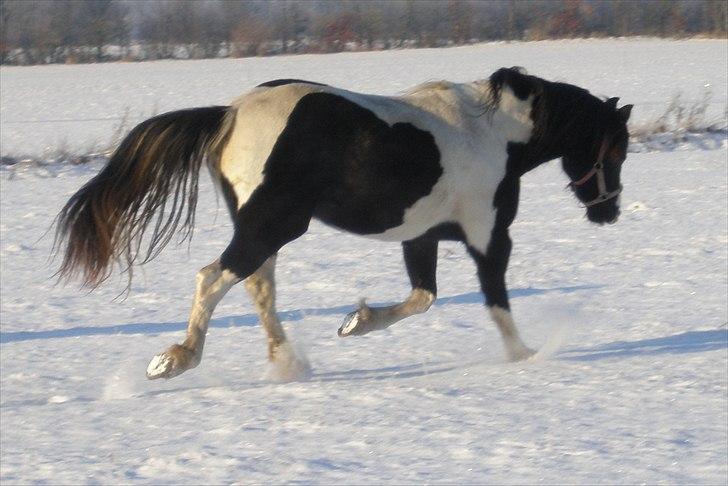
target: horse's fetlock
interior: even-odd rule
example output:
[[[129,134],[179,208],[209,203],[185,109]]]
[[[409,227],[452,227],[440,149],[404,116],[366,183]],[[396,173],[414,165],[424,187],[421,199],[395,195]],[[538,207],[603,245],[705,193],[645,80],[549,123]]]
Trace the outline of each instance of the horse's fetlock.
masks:
[[[418,288],[413,290],[410,296],[409,301],[412,305],[412,312],[417,313],[423,313],[429,310],[429,309],[436,300],[436,295],[428,290]]]
[[[371,320],[373,314],[372,310],[366,303],[365,299],[361,298],[359,302],[359,306],[357,312],[360,319],[366,321]]]

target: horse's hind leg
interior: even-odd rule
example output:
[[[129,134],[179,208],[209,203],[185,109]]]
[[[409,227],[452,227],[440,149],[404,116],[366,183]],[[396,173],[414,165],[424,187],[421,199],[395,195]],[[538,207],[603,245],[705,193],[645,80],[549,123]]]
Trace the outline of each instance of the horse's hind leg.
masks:
[[[202,356],[208,324],[215,307],[233,285],[241,280],[235,273],[224,268],[221,264],[219,259],[198,271],[196,279],[196,290],[188,325],[186,338],[183,343],[173,345],[164,352],[154,357],[149,364],[146,372],[148,379],[171,378],[178,375],[187,370],[195,367],[199,364]]]
[[[384,329],[401,320],[410,316],[426,312],[435,300],[437,291],[436,284],[437,240],[429,237],[421,237],[403,243],[403,251],[405,263],[412,288],[411,293],[405,301],[395,305],[383,307],[369,307],[363,301],[357,310],[347,315],[338,331],[339,336],[362,335],[377,330]]]
[[[275,285],[275,273],[276,255],[273,255],[255,272],[245,280],[245,286],[255,306],[260,318],[261,323],[266,333],[268,345],[268,358],[274,367],[273,369],[274,377],[281,380],[288,380],[300,378],[310,373],[310,367],[304,355],[298,350],[294,350],[287,338],[276,312],[275,301],[276,290]]]
[[[250,276],[285,244],[295,239],[307,230],[311,214],[310,207],[295,198],[293,194],[281,194],[262,186],[240,210],[236,216],[234,237],[219,259],[197,273],[197,287],[185,340],[181,345],[174,345],[164,352],[154,357],[147,368],[147,377],[151,379],[173,377],[198,365],[201,359],[209,321],[216,305],[234,284]]]

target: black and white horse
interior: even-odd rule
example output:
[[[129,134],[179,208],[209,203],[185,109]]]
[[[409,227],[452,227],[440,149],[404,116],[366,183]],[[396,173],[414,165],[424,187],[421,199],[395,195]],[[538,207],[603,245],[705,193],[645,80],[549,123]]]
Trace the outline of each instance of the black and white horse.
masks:
[[[500,330],[510,360],[522,360],[534,353],[520,339],[510,312],[505,278],[511,246],[508,230],[517,212],[520,176],[543,163],[560,157],[576,197],[585,205],[587,218],[596,224],[614,223],[619,216],[620,170],[627,154],[629,105],[617,109],[617,97],[604,101],[573,85],[546,81],[515,68],[501,68],[485,80],[464,84],[434,82],[421,85],[401,96],[390,97],[362,94],[301,80],[279,80],[262,84],[227,106],[182,110],[156,116],[136,126],[115,151],[106,167],[70,199],[59,215],[58,242],[68,241],[60,275],[81,273],[84,283],[95,287],[109,276],[114,260],[130,266],[138,262],[143,233],[152,225],[147,251],[141,253],[142,263],[154,257],[178,230],[192,231],[200,168],[206,164],[221,189],[234,221],[234,236],[219,258],[199,271],[186,339],[153,358],[147,370],[148,378],[173,377],[200,364],[209,320],[217,304],[232,286],[244,279],[268,337],[269,359],[293,377],[307,371],[306,361],[288,342],[275,310],[274,266],[278,249],[305,233],[312,218],[353,233],[380,240],[401,241],[412,292],[401,304],[378,308],[362,305],[344,319],[339,336],[360,335],[387,327],[411,315],[425,312],[436,298],[436,259],[439,239],[463,241],[474,260],[490,314]]]

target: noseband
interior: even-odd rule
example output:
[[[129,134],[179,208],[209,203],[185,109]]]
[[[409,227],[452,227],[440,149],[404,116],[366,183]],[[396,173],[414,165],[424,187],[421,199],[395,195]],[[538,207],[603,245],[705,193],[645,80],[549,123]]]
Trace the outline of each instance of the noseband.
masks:
[[[607,151],[609,139],[605,137],[601,145],[597,159],[593,167],[583,177],[576,181],[571,182],[568,186],[574,188],[583,185],[595,175],[597,176],[597,184],[599,195],[594,199],[583,204],[588,207],[604,202],[617,196],[621,193],[622,189],[621,184],[615,191],[607,191],[603,160]]]

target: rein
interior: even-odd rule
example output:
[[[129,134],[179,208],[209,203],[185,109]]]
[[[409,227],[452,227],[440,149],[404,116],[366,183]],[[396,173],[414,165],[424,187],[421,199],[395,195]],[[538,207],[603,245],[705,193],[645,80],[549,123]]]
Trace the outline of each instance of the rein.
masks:
[[[621,193],[622,189],[621,185],[615,190],[611,192],[607,190],[603,159],[604,159],[608,146],[609,139],[605,136],[600,148],[597,159],[593,167],[583,177],[576,181],[570,182],[569,187],[574,188],[583,185],[595,175],[597,176],[597,184],[599,195],[594,199],[583,204],[588,207],[604,202],[617,196]]]

